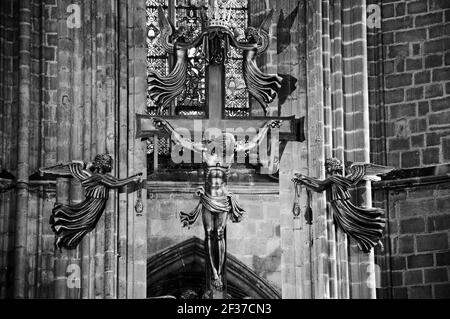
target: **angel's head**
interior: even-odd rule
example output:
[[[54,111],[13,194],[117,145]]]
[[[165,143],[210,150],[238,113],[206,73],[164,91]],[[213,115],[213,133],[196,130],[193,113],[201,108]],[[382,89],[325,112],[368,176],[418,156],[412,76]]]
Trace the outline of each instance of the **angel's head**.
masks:
[[[93,172],[104,173],[102,174],[108,173],[112,171],[112,157],[108,154],[97,154],[95,158],[93,163],[92,164],[91,169]]]
[[[335,158],[327,158],[325,162],[325,167],[328,174],[341,173],[342,171],[342,165],[339,159]]]
[[[248,27],[244,32],[245,38],[246,36],[247,41],[256,43],[258,41],[259,35],[257,28],[252,27]]]

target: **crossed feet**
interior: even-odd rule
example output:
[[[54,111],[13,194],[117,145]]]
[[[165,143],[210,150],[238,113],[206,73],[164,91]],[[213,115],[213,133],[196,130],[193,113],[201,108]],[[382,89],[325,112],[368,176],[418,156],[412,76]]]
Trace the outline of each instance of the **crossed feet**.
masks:
[[[223,284],[222,281],[221,276],[216,273],[212,275],[212,285],[215,289],[220,290],[224,289],[223,288]]]

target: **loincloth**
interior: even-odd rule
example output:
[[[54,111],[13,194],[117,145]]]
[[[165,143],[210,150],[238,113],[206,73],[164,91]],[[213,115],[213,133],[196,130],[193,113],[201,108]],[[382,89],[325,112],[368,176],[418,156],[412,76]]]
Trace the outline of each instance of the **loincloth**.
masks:
[[[203,209],[208,211],[213,214],[229,214],[229,217],[232,222],[240,222],[243,217],[245,212],[242,208],[237,201],[235,197],[232,193],[227,193],[226,195],[218,197],[212,197],[206,193],[204,187],[199,187],[195,193],[200,196],[199,202],[196,208],[192,212],[188,213],[180,212],[180,217],[183,227],[189,227],[195,224]]]

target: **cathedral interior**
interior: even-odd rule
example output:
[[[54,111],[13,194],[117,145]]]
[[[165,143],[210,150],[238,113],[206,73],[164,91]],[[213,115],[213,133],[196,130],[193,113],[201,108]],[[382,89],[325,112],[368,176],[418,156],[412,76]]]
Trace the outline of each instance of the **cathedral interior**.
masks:
[[[433,0],[1,0],[0,5],[0,299],[140,299],[153,298],[200,299],[425,299],[450,298],[450,0]]]

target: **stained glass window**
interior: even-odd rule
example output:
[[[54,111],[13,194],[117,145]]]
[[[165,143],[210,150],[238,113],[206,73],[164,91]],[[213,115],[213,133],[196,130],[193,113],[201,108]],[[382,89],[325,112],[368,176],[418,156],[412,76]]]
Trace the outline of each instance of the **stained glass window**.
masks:
[[[148,31],[147,40],[148,48],[147,63],[148,71],[156,72],[162,75],[168,75],[170,64],[170,60],[167,54],[163,49],[159,41],[160,35],[158,20],[157,8],[160,4],[165,9],[165,13],[171,18],[176,29],[188,40],[195,38],[202,31],[201,9],[206,7],[207,0],[147,0],[147,27]],[[189,116],[206,116],[206,65],[201,45],[188,51],[188,75],[184,92],[176,99],[171,109],[165,110],[166,114]],[[242,73],[242,53],[232,47],[229,53],[228,59],[225,65],[225,86],[226,91],[225,98],[225,116],[234,117],[250,116],[248,92],[246,88]],[[248,0],[217,0],[217,4],[221,7],[225,6],[233,10],[233,21],[240,32],[239,40],[244,40],[245,36],[243,31],[248,27]],[[156,114],[157,108],[153,100],[148,97],[147,106],[149,114]]]
[[[206,9],[208,0],[146,0],[147,20],[147,43],[148,47],[147,56],[147,72],[156,72],[164,76],[168,74],[174,59],[165,52],[160,42],[160,34],[157,7],[162,6],[165,12],[178,32],[174,37],[183,37],[188,41],[193,39],[201,32],[203,21],[200,13],[202,8]],[[171,106],[164,111],[164,115],[174,115],[198,117],[206,116],[207,104],[207,67],[201,45],[188,51],[187,79],[183,93],[175,99]],[[242,53],[232,47],[225,63],[225,117],[250,117],[249,95],[244,82],[242,71]],[[216,0],[219,6],[233,9],[233,21],[240,33],[238,40],[245,40],[244,30],[248,27],[248,0]],[[170,139],[159,139],[156,149],[158,153],[158,161],[161,168],[165,165],[170,167]],[[147,92],[147,112],[152,115],[156,114],[158,108]],[[151,164],[153,160],[154,141],[150,139],[147,143],[149,158],[149,173],[152,169]]]
[[[168,71],[168,57],[159,40],[160,38],[160,33],[158,21],[158,13],[157,9],[159,5],[166,9],[168,8],[168,0],[146,0],[147,26],[147,73],[152,72],[156,72],[162,75],[167,75]],[[149,114],[156,114],[157,108],[154,101],[149,97],[149,93],[147,90],[147,110]]]
[[[228,60],[225,64],[225,87],[226,91],[225,106],[225,115],[228,117],[246,117],[250,116],[249,101],[249,96],[245,84],[242,71],[242,52],[232,47],[229,53]],[[245,35],[243,31],[247,29],[248,25],[248,0],[217,0],[218,6],[226,6],[233,9],[233,21],[240,33],[238,40],[245,40]]]
[[[206,64],[204,58],[204,54],[201,46],[188,50],[188,62],[187,69],[188,75],[185,90],[182,95],[176,99],[175,114],[187,116],[206,116]],[[175,27],[180,31],[184,33],[184,37],[188,41],[192,40],[198,36],[202,30],[202,22],[200,12],[201,9],[206,7],[204,0],[176,0],[175,9]]]

